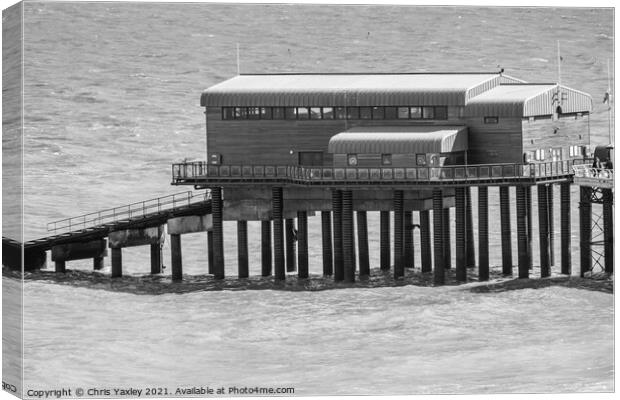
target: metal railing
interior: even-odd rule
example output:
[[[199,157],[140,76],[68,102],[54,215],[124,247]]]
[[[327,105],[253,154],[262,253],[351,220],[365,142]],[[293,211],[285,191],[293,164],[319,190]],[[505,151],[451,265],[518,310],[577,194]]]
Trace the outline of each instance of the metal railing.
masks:
[[[240,181],[273,180],[297,183],[336,182],[356,183],[389,182],[410,182],[414,183],[435,182],[479,182],[503,179],[528,179],[558,177],[572,175],[572,167],[589,161],[580,159],[531,164],[518,164],[514,163],[496,164],[467,165],[436,167],[339,167],[314,167],[271,165],[210,165],[205,162],[178,163],[172,165],[172,173],[173,183],[181,183],[186,180],[193,181]]]
[[[602,187],[613,187],[614,179],[614,169],[594,168],[586,164],[583,165],[577,165],[573,166],[575,182],[578,183],[579,181],[587,183],[590,185],[596,185]]]
[[[151,216],[154,214],[169,211],[179,207],[186,206],[206,201],[210,199],[210,192],[196,194],[191,191],[186,191],[170,195],[124,205],[78,216],[64,219],[48,223],[47,228],[47,232],[62,233],[97,228],[123,221],[128,221]]]

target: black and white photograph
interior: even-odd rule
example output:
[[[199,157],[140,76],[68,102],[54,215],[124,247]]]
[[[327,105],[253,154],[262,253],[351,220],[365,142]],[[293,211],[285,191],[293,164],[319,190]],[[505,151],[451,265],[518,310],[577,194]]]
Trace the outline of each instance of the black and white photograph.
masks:
[[[123,398],[483,395],[510,394],[593,394],[607,399],[615,393],[614,276],[615,9],[612,2],[537,5],[296,2],[292,3],[68,1],[2,1],[2,381],[6,399]]]

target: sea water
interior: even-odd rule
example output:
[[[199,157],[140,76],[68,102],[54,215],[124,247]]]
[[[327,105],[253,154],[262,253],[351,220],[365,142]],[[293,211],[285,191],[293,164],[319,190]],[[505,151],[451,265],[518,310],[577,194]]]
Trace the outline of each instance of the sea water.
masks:
[[[92,272],[92,260],[68,262],[69,275],[61,279],[46,271],[29,275],[24,285],[24,374],[26,390],[64,386],[73,388],[231,386],[295,387],[295,394],[385,394],[613,391],[613,299],[609,292],[557,279],[539,287],[521,283],[506,287],[495,273],[489,290],[478,290],[479,283],[433,287],[416,271],[407,271],[404,283],[396,284],[379,272],[378,215],[369,212],[370,253],[374,279],[355,288],[321,279],[320,217],[309,217],[311,281],[278,284],[255,277],[239,285],[233,277],[218,285],[206,277],[206,234],[183,235],[184,284],[172,284],[167,268],[162,278],[149,278],[149,249],[137,247],[123,250],[124,278],[116,282]],[[610,10],[593,9],[346,6],[78,3],[26,3],[24,10],[24,232],[26,240],[47,236],[47,222],[189,189],[171,186],[171,163],[187,159],[206,159],[205,117],[198,101],[202,90],[240,72],[350,72],[495,71],[504,67],[506,73],[531,82],[557,82],[557,39],[562,53],[561,83],[594,95],[591,132],[592,144],[608,143],[608,108],[601,102],[607,86],[607,62],[613,55],[613,16]],[[236,276],[236,224],[224,223],[226,275]],[[249,222],[250,275],[260,274],[260,225]],[[578,269],[577,190],[573,188],[573,270]],[[491,265],[499,265],[499,225],[490,223]],[[5,276],[3,290],[18,294],[19,281]],[[491,216],[498,215],[498,192],[490,189]],[[169,265],[169,244],[164,245],[164,261]],[[556,236],[556,261],[559,257],[559,240]],[[103,273],[110,274],[108,258]]]

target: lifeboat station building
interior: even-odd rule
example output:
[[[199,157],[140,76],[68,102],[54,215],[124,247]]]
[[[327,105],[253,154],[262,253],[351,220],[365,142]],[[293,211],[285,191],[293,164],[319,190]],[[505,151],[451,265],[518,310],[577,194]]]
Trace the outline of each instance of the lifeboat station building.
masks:
[[[422,273],[434,271],[435,283],[443,283],[446,268],[451,268],[451,220],[455,220],[456,279],[465,281],[468,267],[479,266],[479,279],[488,279],[488,186],[499,186],[503,273],[512,273],[510,198],[516,198],[519,277],[527,277],[532,262],[531,187],[538,188],[539,221],[548,221],[554,209],[549,201],[555,184],[561,186],[561,200],[570,203],[570,179],[573,164],[583,163],[590,146],[589,115],[593,107],[590,95],[555,83],[529,83],[502,73],[414,73],[406,74],[242,74],[204,90],[200,101],[206,115],[206,161],[173,164],[173,184],[211,189],[213,224],[209,239],[215,277],[224,277],[222,220],[238,221],[240,250],[247,241],[247,221],[262,221],[262,245],[263,275],[275,274],[276,279],[285,279],[286,271],[297,270],[300,277],[308,276],[307,216],[321,212],[323,244],[323,273],[348,282],[369,274],[366,212],[381,212],[381,269],[394,268],[394,277],[404,276],[404,269],[413,267],[412,212],[419,212]],[[548,273],[550,250],[544,245],[550,236],[548,222],[540,222],[541,274]],[[470,187],[477,187],[479,244],[474,245]],[[570,229],[562,235],[562,265],[570,265]],[[297,219],[297,255],[289,237]],[[562,205],[562,222],[571,217],[568,206]],[[511,186],[516,187],[514,197],[508,194]]]

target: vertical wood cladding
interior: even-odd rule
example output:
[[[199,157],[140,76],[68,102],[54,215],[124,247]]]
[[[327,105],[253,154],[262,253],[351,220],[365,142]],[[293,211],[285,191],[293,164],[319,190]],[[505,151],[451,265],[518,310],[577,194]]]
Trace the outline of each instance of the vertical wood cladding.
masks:
[[[508,118],[499,116],[498,124],[484,124],[484,116],[468,118],[463,121],[468,127],[468,163],[473,164],[498,163],[518,163],[522,162],[522,142],[521,137],[522,123],[522,119],[519,117]]]
[[[563,159],[569,159],[569,146],[574,145],[589,145],[590,141],[590,134],[589,117],[587,114],[577,118],[575,115],[563,116],[556,120],[550,118],[530,120],[525,118],[522,123],[523,139],[523,152],[532,151],[539,149],[546,149],[545,161],[553,161],[549,152],[549,148],[562,148],[562,155]]]

